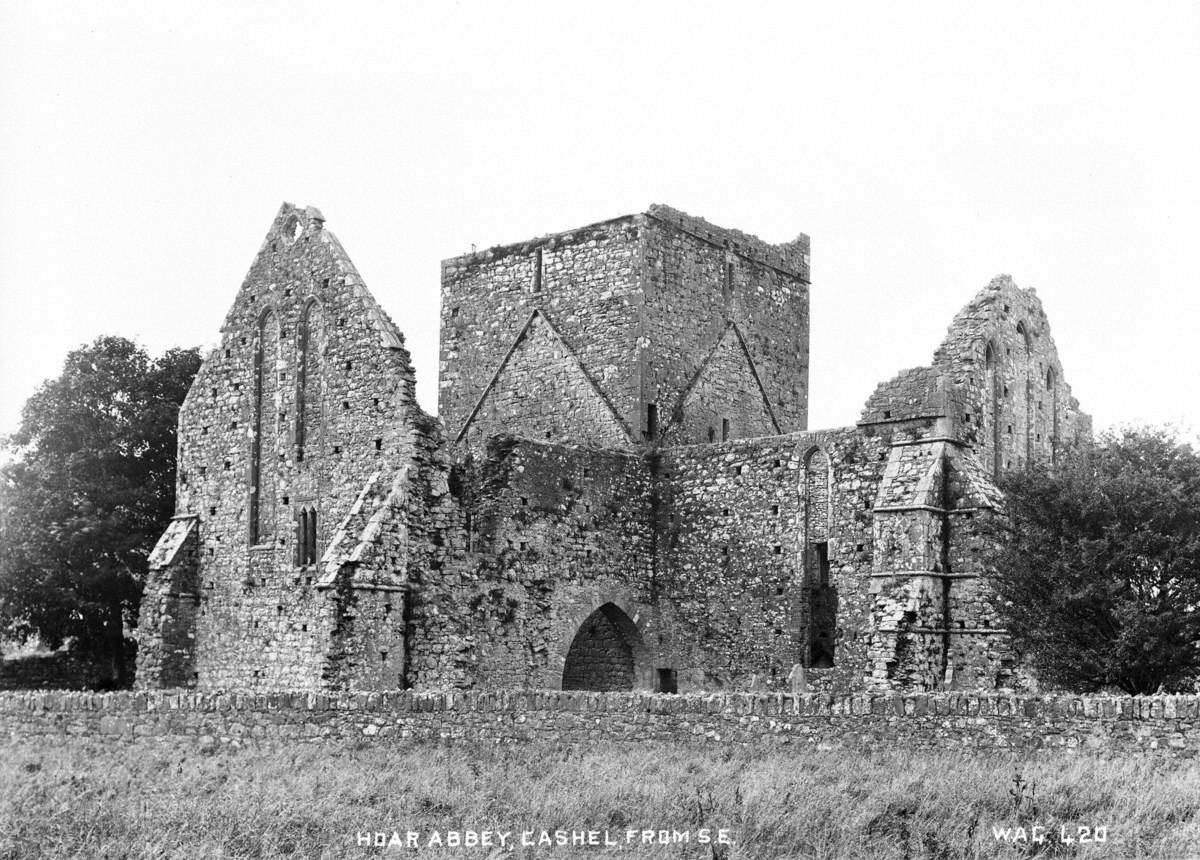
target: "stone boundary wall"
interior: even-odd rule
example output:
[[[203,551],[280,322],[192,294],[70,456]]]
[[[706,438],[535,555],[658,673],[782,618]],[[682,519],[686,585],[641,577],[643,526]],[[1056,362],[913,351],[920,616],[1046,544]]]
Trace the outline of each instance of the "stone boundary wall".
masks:
[[[436,693],[233,693],[143,692],[91,693],[39,691],[0,693],[0,733],[16,743],[28,739],[93,734],[119,741],[148,736],[197,739],[202,745],[256,741],[308,741],[362,739],[387,743],[410,740],[508,742],[539,740],[572,744],[665,741],[702,745],[811,746],[863,751],[901,745],[911,749],[1025,751],[1045,748],[1192,758],[1200,751],[1200,696],[1107,697],[1053,696],[1031,697],[957,693],[860,695],[836,699],[825,695],[747,694],[683,695],[541,691],[483,691]]]

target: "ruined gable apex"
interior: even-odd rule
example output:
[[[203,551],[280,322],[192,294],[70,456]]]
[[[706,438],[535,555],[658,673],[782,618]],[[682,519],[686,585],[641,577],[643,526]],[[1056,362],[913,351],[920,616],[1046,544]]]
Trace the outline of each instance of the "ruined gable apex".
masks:
[[[992,279],[954,318],[930,365],[906,370],[879,386],[866,403],[859,426],[921,422],[936,423],[939,433],[969,445],[993,479],[1008,469],[1020,468],[1032,462],[1053,463],[1090,439],[1090,417],[1081,412],[1066,380],[1044,309],[1034,290],[1021,288],[1006,274]]]
[[[513,427],[525,427],[530,433],[540,431],[546,439],[620,448],[629,447],[630,433],[574,353],[543,312],[534,310],[458,434],[458,441],[481,441],[491,434],[506,432]]]
[[[298,292],[320,297],[320,290],[327,289],[336,278],[344,285],[364,316],[366,324],[377,336],[381,347],[404,349],[404,336],[369,290],[344,248],[334,234],[324,228],[325,218],[317,207],[298,207],[285,201],[278,211],[255,257],[222,327],[222,332],[238,324],[234,313],[249,289],[251,303],[290,298]],[[252,292],[265,276],[278,283],[267,284],[266,296]],[[312,281],[307,291],[305,280]]]

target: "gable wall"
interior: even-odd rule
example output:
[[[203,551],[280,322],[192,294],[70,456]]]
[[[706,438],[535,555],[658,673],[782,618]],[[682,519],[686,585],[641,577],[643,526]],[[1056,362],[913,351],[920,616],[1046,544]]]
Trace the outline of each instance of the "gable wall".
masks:
[[[204,361],[181,411],[178,511],[197,515],[200,601],[196,621],[196,685],[204,688],[237,687],[264,689],[319,687],[337,612],[329,593],[315,589],[318,567],[297,565],[297,515],[302,503],[318,511],[318,560],[334,527],[344,517],[370,473],[388,470],[413,455],[413,376],[406,351],[393,335],[391,347],[383,345],[387,323],[339,245],[313,212],[284,205],[224,322],[220,346]],[[310,298],[322,304],[325,326],[320,363],[309,362],[308,411],[310,428],[302,461],[298,459],[297,435],[301,318]],[[262,431],[259,455],[263,492],[258,505],[262,515],[255,544],[251,529],[253,468],[256,416],[261,412]],[[263,319],[267,318],[262,404],[258,407],[256,362]],[[290,238],[293,217],[302,225],[298,239]],[[310,378],[314,366],[319,366],[319,381]],[[313,333],[310,350],[322,339]]]

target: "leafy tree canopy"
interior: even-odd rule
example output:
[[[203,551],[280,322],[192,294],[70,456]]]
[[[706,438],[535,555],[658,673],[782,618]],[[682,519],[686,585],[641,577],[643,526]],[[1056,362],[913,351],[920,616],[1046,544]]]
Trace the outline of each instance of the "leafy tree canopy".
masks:
[[[1041,468],[1011,475],[1001,483],[1008,500],[1008,524],[995,526],[996,548],[990,560],[996,571],[997,608],[1017,647],[1042,681],[1084,693],[1113,685],[1131,694],[1191,690],[1200,672],[1200,454],[1167,429],[1138,428],[1107,434],[1091,451],[1050,471]]]
[[[77,650],[112,659],[119,677],[126,675],[124,631],[134,626],[149,552],[174,511],[177,412],[200,364],[198,349],[171,349],[155,360],[129,339],[109,336],[69,353],[61,376],[45,383],[24,405],[20,428],[5,441],[12,459],[0,471],[0,629],[21,641],[35,634],[52,648],[70,639]]]

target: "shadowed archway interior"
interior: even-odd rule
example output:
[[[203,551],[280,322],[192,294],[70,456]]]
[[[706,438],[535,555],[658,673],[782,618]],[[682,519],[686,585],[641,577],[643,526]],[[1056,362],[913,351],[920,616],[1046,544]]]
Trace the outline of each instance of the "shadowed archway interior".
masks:
[[[635,624],[621,609],[612,603],[605,603],[584,619],[568,650],[562,678],[562,690],[625,691],[634,689],[636,682],[635,653],[644,649]]]

